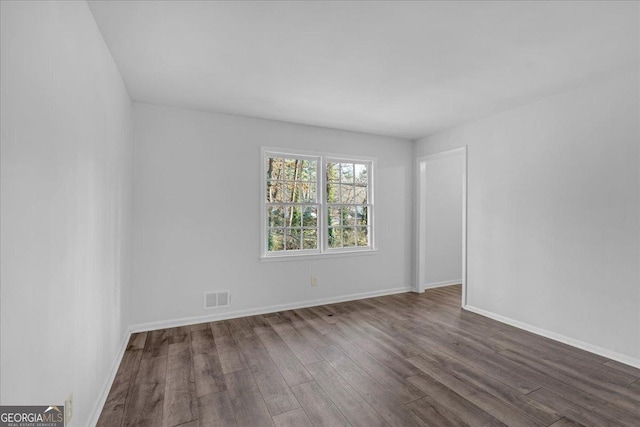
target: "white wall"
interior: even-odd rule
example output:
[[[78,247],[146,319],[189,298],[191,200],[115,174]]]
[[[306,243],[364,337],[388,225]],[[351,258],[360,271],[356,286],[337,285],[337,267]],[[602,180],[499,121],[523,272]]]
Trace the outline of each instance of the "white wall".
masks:
[[[1,404],[63,404],[68,393],[74,392],[74,417],[70,425],[86,426],[120,349],[128,324],[125,292],[130,285],[131,233],[131,187],[132,145],[131,104],[119,75],[85,2],[2,2],[1,6],[1,265]]]
[[[134,103],[134,230],[134,255],[133,324],[137,324],[217,314],[411,286],[412,178],[412,145],[410,141],[278,122],[160,107]],[[268,146],[377,157],[376,184],[377,245],[380,251],[374,255],[279,262],[260,262],[260,214],[261,157],[260,148]],[[203,292],[230,289],[232,296],[232,307],[203,310]],[[310,279],[312,273],[317,273],[319,285],[311,288]]]
[[[459,284],[462,280],[462,202],[464,159],[464,154],[460,152],[455,154],[421,160],[419,173],[420,185],[419,201],[420,209],[419,225],[418,229],[421,237],[418,254],[421,271],[419,282],[421,289],[446,284]]]
[[[468,305],[630,357],[640,364],[640,276],[638,263],[640,242],[639,163],[639,112],[638,68],[592,82],[580,88],[418,141],[416,147],[417,156],[468,145]]]

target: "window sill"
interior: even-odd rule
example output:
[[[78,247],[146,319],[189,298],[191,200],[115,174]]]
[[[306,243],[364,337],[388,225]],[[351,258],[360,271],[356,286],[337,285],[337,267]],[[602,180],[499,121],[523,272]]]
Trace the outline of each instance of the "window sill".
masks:
[[[377,255],[379,251],[378,249],[367,249],[365,250],[359,250],[336,252],[288,255],[266,256],[259,257],[260,262],[273,262],[296,261],[304,261],[322,259],[338,258],[360,256],[364,256]]]

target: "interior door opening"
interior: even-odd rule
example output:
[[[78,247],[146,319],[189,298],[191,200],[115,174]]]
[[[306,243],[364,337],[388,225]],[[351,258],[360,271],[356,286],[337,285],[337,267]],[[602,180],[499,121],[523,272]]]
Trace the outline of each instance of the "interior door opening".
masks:
[[[466,213],[467,191],[466,185],[467,165],[467,148],[461,148],[442,152],[419,158],[417,166],[418,173],[417,256],[417,292],[422,292],[426,289],[444,286],[462,284],[462,308],[466,305],[467,286],[466,279]]]

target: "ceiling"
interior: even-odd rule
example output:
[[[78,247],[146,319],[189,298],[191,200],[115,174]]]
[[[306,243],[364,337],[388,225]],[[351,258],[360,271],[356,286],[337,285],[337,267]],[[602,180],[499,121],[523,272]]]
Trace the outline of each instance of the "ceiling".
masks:
[[[595,77],[637,64],[639,39],[639,2],[361,2],[335,2],[93,1],[89,2],[90,8],[121,73],[130,95],[134,101],[190,108],[415,139],[461,123],[487,116],[579,85]]]

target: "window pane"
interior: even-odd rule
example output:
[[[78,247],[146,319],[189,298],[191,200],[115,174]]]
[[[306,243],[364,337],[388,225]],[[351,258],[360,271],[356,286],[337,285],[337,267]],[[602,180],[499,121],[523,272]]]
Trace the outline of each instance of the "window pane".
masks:
[[[303,224],[302,222],[303,227],[317,227],[317,209],[314,205],[314,207],[307,207],[304,209],[303,216]]]
[[[286,250],[297,250],[301,249],[301,240],[302,236],[301,229],[297,228],[293,229],[286,229]]]
[[[340,186],[341,196],[341,203],[346,204],[353,204],[355,200],[354,199],[354,187],[351,185],[344,185],[344,184]]]
[[[336,226],[341,225],[341,212],[340,208],[329,208],[328,211],[328,222],[329,226]]]
[[[340,180],[340,164],[338,163],[329,163],[327,165],[327,169],[326,173],[327,175],[327,179],[326,177],[327,182],[339,182]]]
[[[356,209],[356,221],[357,225],[368,225],[368,210],[366,206],[357,206]]]
[[[268,251],[282,251],[284,248],[284,229],[270,229],[268,237]]]
[[[284,190],[282,202],[297,202],[294,198],[295,194],[295,183],[290,181],[285,181],[283,185]]]
[[[339,188],[339,184],[333,184],[329,183],[328,185],[327,183],[327,193],[326,195],[328,204],[329,203],[338,203],[340,195],[339,194],[340,189]]]
[[[341,166],[341,182],[346,183],[353,183],[354,181],[354,165],[352,164],[348,164],[342,163]]]
[[[311,160],[304,160],[301,162],[300,171],[301,171],[300,175],[299,180],[304,181],[316,182],[316,170],[317,169],[316,164],[318,162]]]
[[[301,227],[302,223],[302,206],[288,206],[285,210],[285,226],[290,227]]]
[[[363,164],[355,164],[355,169],[354,173],[355,177],[355,181],[356,183],[367,184],[368,182],[368,176],[367,165]]]
[[[345,227],[343,230],[343,246],[346,247],[353,247],[356,245],[355,242],[355,228],[349,227]]]
[[[303,182],[297,184],[297,188],[298,196],[296,201],[301,202],[316,202],[316,192],[315,194],[316,187],[315,183],[309,183]]]
[[[355,203],[360,204],[366,204],[367,202],[367,187],[365,186],[356,186],[355,189]]]
[[[329,247],[332,248],[341,248],[342,246],[342,229],[339,227],[331,227],[328,231],[328,237]]]
[[[368,238],[368,228],[366,227],[358,227],[356,228],[357,234],[357,246],[367,246],[369,245]]]
[[[296,159],[284,159],[284,179],[291,180],[295,180],[299,172],[300,160]]]
[[[283,169],[283,160],[280,158],[270,158],[272,157],[266,159],[266,168],[267,180],[273,180],[282,179]]]
[[[304,231],[303,229],[303,248],[306,249],[317,249],[318,245],[317,232],[318,231],[314,229],[312,230],[305,229]]]
[[[268,209],[268,227],[284,227],[284,211],[283,207],[272,207]]]
[[[283,193],[283,186],[282,182],[274,181],[268,181],[267,186],[266,201],[272,203],[277,202],[281,202],[283,201],[282,197]]]
[[[318,201],[317,187],[316,183],[311,183],[307,185],[308,199],[310,201]]]
[[[355,208],[353,207],[344,207],[341,209],[342,217],[342,224],[344,225],[348,225],[350,226],[355,225]]]

